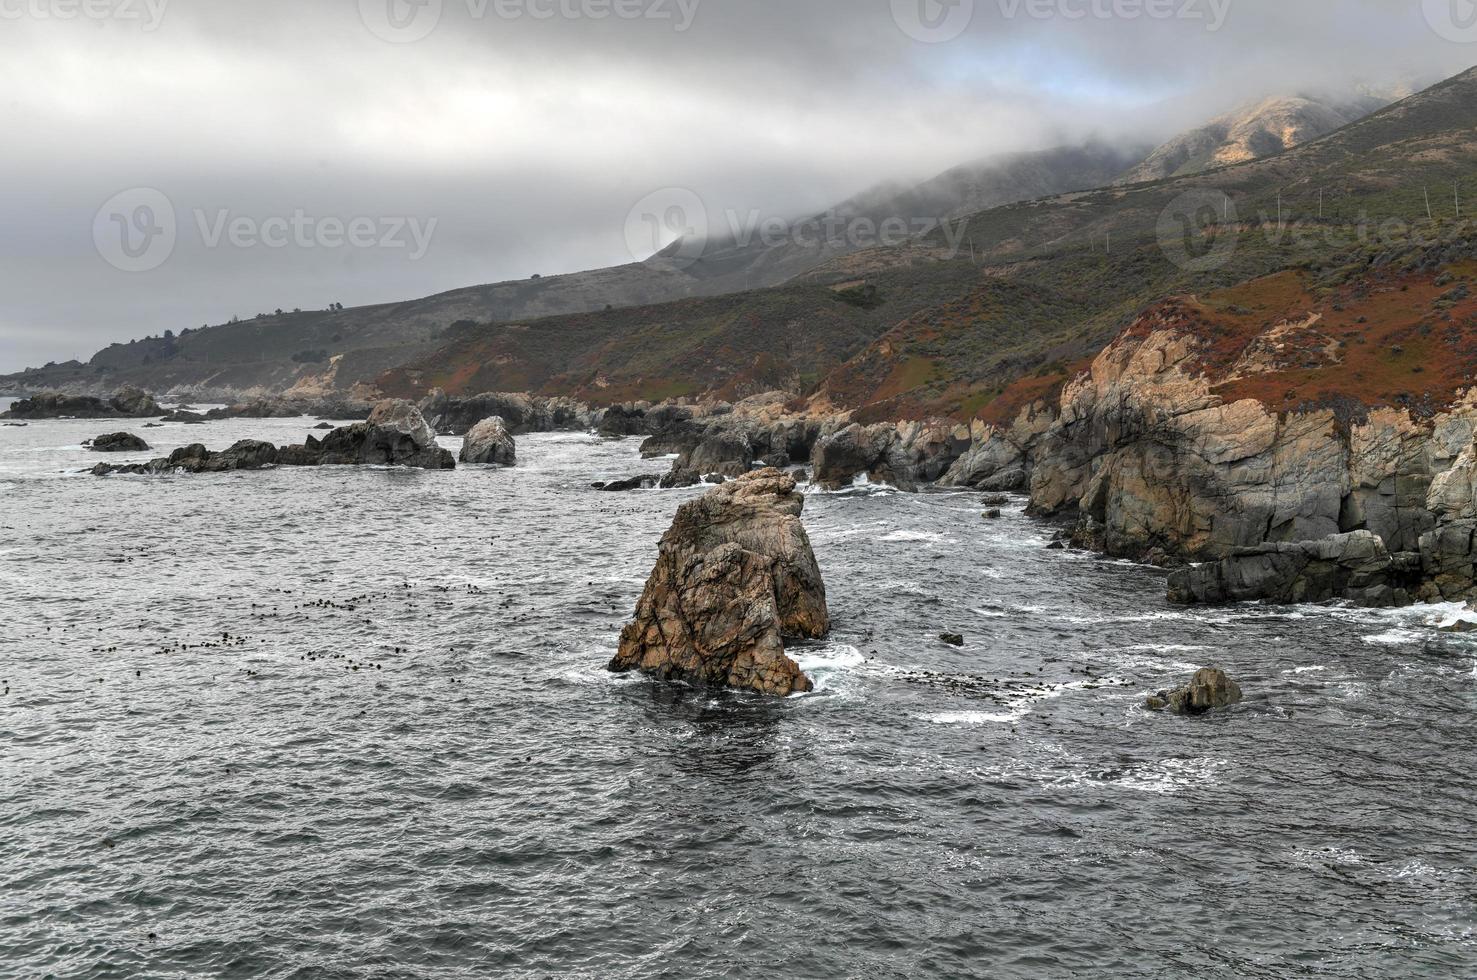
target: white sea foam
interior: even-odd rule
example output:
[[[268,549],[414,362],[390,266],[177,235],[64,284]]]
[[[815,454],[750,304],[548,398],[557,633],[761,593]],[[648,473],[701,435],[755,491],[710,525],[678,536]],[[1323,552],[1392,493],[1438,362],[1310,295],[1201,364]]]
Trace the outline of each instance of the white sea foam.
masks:
[[[884,542],[894,543],[907,542],[939,542],[945,539],[943,533],[907,530],[896,530],[882,536],[878,540]]]
[[[789,653],[814,684],[811,694],[837,690],[843,678],[854,672],[865,663],[866,658],[858,648],[844,643],[829,643],[821,645],[793,650]]]

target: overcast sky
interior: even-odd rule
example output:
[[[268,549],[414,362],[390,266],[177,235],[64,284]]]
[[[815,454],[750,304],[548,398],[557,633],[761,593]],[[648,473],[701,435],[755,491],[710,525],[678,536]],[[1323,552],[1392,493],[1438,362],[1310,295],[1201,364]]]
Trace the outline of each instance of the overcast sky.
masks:
[[[951,8],[930,0],[0,0],[0,371],[91,354],[108,343],[275,309],[407,299],[465,285],[630,262],[626,218],[637,201],[666,187],[691,189],[715,215],[728,209],[782,216],[816,211],[884,178],[921,177],[993,153],[1054,145],[1088,136],[1159,138],[1258,94],[1442,78],[1477,63],[1477,30],[1458,18],[1465,0],[955,0]]]

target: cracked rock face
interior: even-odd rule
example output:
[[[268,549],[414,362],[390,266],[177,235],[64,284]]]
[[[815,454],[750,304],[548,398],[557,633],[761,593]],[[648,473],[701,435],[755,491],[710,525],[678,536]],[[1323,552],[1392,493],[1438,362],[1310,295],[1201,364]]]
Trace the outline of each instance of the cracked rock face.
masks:
[[[814,554],[800,519],[803,503],[792,478],[774,469],[765,469],[741,476],[680,507],[672,525],[661,540],[658,559],[639,602],[635,619],[622,630],[619,651],[608,667],[617,672],[636,670],[700,685],[746,689],[779,696],[811,690],[811,682],[785,653],[785,638],[820,638],[830,630],[825,592]]]

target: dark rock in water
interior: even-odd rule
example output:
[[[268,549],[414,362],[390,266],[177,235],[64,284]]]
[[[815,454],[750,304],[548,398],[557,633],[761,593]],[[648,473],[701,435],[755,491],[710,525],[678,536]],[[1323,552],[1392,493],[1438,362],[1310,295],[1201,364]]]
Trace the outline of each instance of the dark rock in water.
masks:
[[[71,418],[118,418],[157,416],[163,411],[149,394],[134,386],[119,388],[107,401],[99,397],[66,395],[55,391],[37,393],[29,398],[17,401],[0,418],[27,419]]]
[[[1409,606],[1421,576],[1421,557],[1417,554],[1389,555],[1381,539],[1369,531],[1358,531],[1314,541],[1293,543],[1272,543],[1236,550],[1222,561],[1179,569],[1169,577],[1168,596],[1171,602],[1182,604],[1219,604],[1258,600],[1283,604],[1314,603],[1343,599],[1370,607]]]
[[[659,477],[652,475],[643,475],[620,480],[593,484],[593,489],[608,492],[621,492],[640,489],[649,489],[656,488],[660,483]]]
[[[790,471],[790,477],[795,480],[797,484],[806,482],[808,478],[806,470],[803,468],[796,468]]]
[[[145,423],[143,427],[146,428],[159,428],[164,427],[159,423]]]
[[[177,422],[187,424],[203,424],[210,420],[205,416],[188,410],[178,409],[161,416],[160,422]]]
[[[720,431],[705,437],[692,449],[683,453],[674,461],[671,472],[663,480],[662,487],[677,487],[695,485],[701,476],[706,476],[711,481],[712,476],[735,477],[748,473],[753,465],[752,449],[748,440],[743,434],[731,431]]]
[[[1047,550],[1066,550],[1066,544],[1061,540],[1054,540],[1046,546]]]
[[[1440,632],[1451,634],[1468,634],[1477,633],[1477,622],[1463,620],[1459,620],[1449,625],[1437,629]]]
[[[128,432],[117,432],[98,436],[93,439],[88,448],[97,452],[137,452],[148,451],[151,447],[141,438]]]
[[[743,688],[780,696],[812,689],[811,682],[785,653],[785,637],[820,638],[830,630],[825,591],[815,557],[800,518],[804,502],[789,477],[771,468],[749,473],[682,505],[660,544],[659,555],[632,621],[622,631],[619,651],[608,667],[617,672],[641,670],[663,678],[710,686]]]
[[[502,418],[495,415],[478,423],[465,435],[458,461],[466,463],[511,466],[516,463],[516,445]]]
[[[593,416],[587,406],[564,397],[546,398],[518,393],[486,393],[470,396],[450,396],[437,387],[421,402],[419,408],[430,426],[438,433],[444,435],[460,435],[466,433],[479,422],[495,416],[503,419],[510,433],[516,435],[532,432],[557,431],[585,431],[593,427]]]
[[[20,422],[3,422],[4,427],[27,427],[28,423]]]
[[[1010,504],[1012,498],[1007,494],[1001,493],[990,493],[984,495],[981,499],[981,505],[987,508],[1003,507]]]
[[[950,632],[939,633],[938,639],[942,642],[951,646],[960,647],[964,646],[965,640],[964,635]]]
[[[312,427],[315,430],[330,430],[334,428],[333,424],[326,422],[321,422]]]
[[[451,452],[434,444],[434,435],[412,403],[389,400],[378,404],[371,416],[376,422],[360,422],[330,431],[321,440],[309,435],[304,444],[279,448],[258,440],[241,440],[225,451],[213,452],[198,443],[180,448],[167,457],[141,464],[121,465],[99,464],[91,471],[96,475],[127,473],[212,472],[261,469],[272,466],[311,466],[368,464],[397,465],[430,469],[452,469],[456,464]]]
[[[1172,690],[1161,691],[1147,700],[1146,706],[1152,710],[1168,710],[1178,714],[1189,715],[1203,714],[1211,710],[1239,703],[1243,700],[1243,694],[1239,686],[1218,668],[1205,668],[1198,671],[1186,686]]]
[[[1002,518],[1003,512],[998,508],[992,508],[983,512],[983,518],[992,520]]]
[[[765,456],[760,462],[763,467],[782,469],[790,465],[791,460],[787,453],[772,453]]]

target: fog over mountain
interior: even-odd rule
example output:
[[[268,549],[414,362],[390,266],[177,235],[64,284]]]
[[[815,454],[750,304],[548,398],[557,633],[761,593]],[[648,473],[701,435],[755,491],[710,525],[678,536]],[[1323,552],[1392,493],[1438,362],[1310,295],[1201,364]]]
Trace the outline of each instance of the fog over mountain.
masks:
[[[1158,142],[1262,95],[1406,88],[1455,72],[1477,60],[1477,48],[1434,26],[1422,3],[1188,0],[1163,19],[1130,4],[992,0],[933,10],[885,0],[695,0],[613,4],[592,0],[442,0],[407,8],[402,0],[121,2],[75,15],[59,0],[7,6],[0,27],[0,115],[8,150],[0,159],[0,371],[90,354],[107,343],[274,310],[388,302],[473,284],[619,264],[633,258],[628,216],[636,202],[669,187],[692,192],[711,214],[808,215],[886,180],[921,181],[969,160],[1083,141]],[[167,258],[140,272],[104,255],[113,213],[143,220],[137,188],[157,192],[174,211],[174,242]]]

